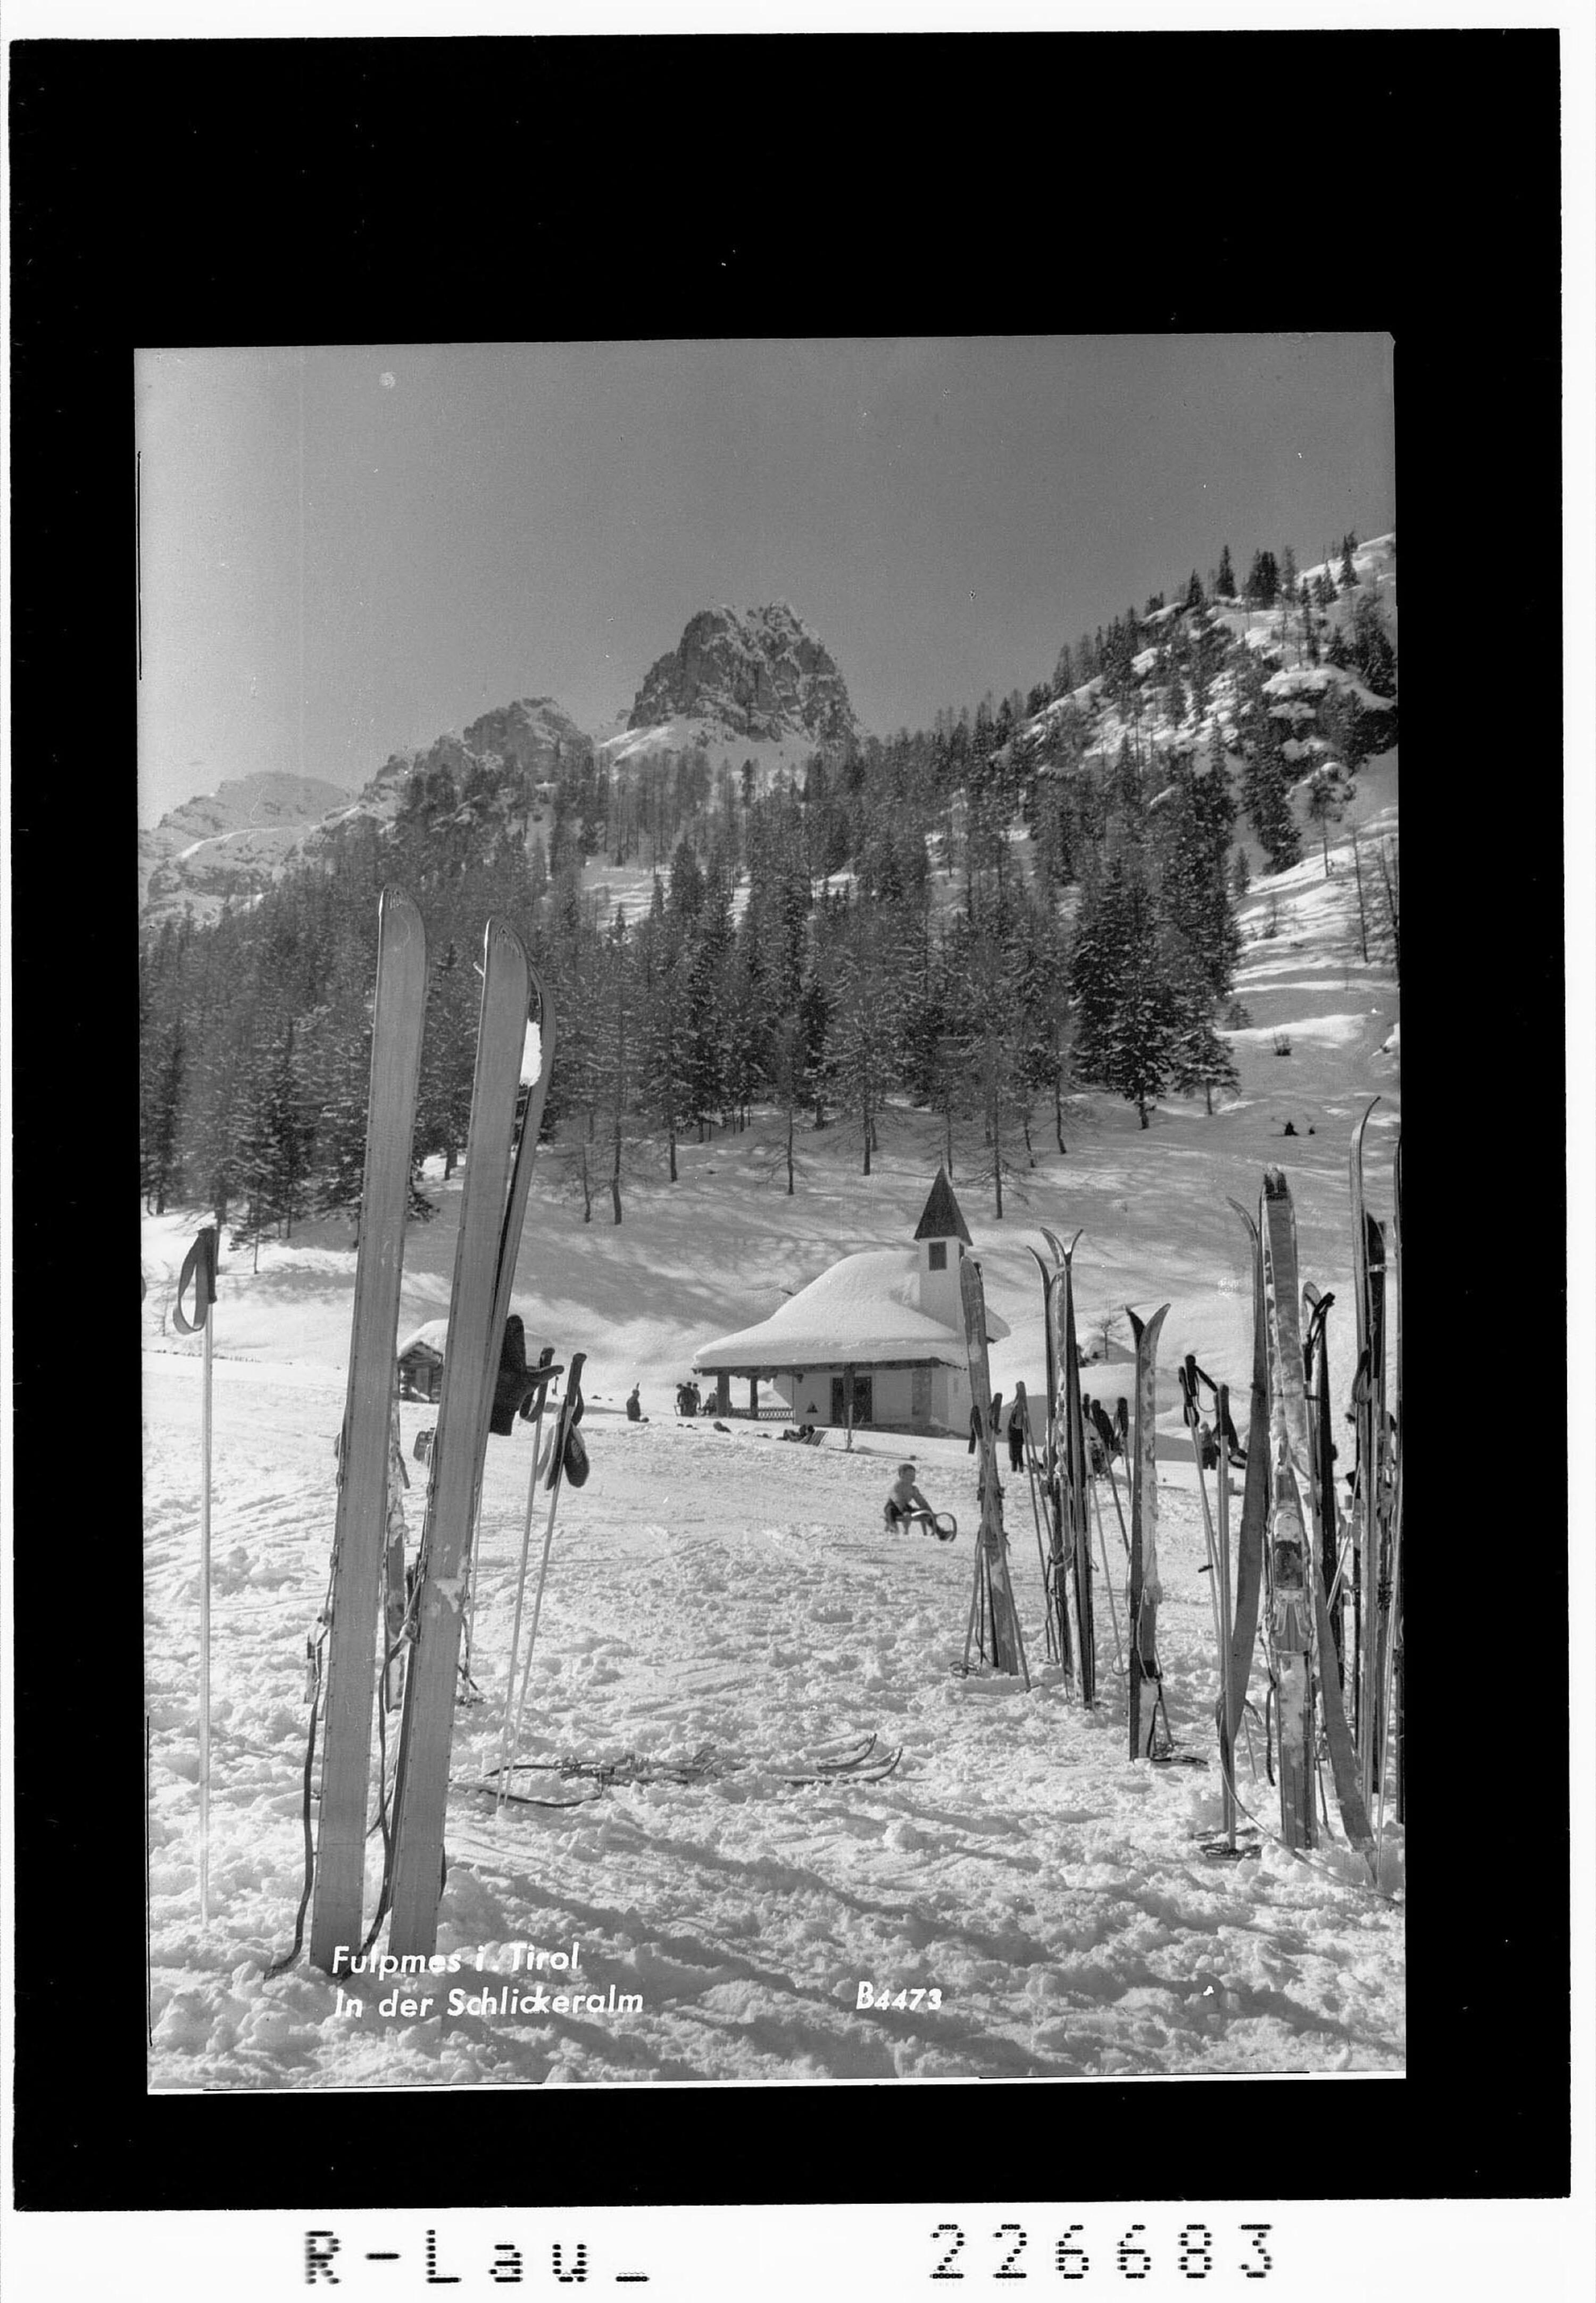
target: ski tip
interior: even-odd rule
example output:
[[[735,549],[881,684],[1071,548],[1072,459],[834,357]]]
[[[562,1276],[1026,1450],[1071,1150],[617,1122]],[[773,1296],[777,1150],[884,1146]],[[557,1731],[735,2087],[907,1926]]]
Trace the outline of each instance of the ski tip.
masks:
[[[1370,1118],[1377,1104],[1383,1099],[1377,1093],[1371,1101],[1360,1117],[1355,1124],[1351,1138],[1352,1149],[1355,1155],[1360,1152],[1364,1134]]]
[[[391,924],[420,924],[419,908],[413,895],[401,883],[394,882],[384,886],[379,894],[379,929]]]
[[[496,914],[489,916],[484,930],[484,965],[488,966],[496,954],[502,954],[518,963],[530,982],[530,965],[524,942],[516,929],[506,917]]]

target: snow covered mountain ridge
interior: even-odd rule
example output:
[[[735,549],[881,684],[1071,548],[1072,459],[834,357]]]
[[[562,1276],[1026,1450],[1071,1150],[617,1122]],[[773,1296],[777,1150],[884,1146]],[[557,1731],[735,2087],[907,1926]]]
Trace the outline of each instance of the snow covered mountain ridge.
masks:
[[[487,814],[529,829],[562,770],[591,764],[601,751],[610,769],[646,752],[705,750],[716,740],[751,748],[764,770],[796,772],[813,751],[857,743],[862,734],[840,672],[828,650],[782,602],[748,610],[719,605],[691,617],[676,648],[656,660],[638,689],[625,732],[599,746],[552,696],[525,697],[486,713],[458,733],[441,734],[430,746],[393,753],[358,794],[317,779],[265,773],[223,785],[215,797],[196,797],[139,835],[141,912],[151,921],[188,912],[201,921],[215,917],[227,899],[247,899],[296,863],[313,863],[327,838],[353,817],[367,816],[386,826],[421,792],[435,814],[461,811],[478,822]]]
[[[160,911],[174,898],[182,909],[185,898],[235,884],[241,873],[274,875],[290,856],[297,853],[306,830],[334,809],[349,806],[348,791],[324,780],[282,772],[266,772],[221,782],[214,795],[198,795],[162,818],[156,829],[139,831],[139,907]]]

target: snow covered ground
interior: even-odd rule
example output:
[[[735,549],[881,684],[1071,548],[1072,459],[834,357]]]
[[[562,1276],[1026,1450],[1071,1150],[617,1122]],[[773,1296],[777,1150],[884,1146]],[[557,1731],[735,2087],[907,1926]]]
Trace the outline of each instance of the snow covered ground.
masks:
[[[495,1755],[530,1455],[529,1427],[489,1441],[472,1666],[485,1702],[458,1712],[440,1948],[462,1965],[427,1982],[437,1996],[544,1987],[547,2008],[384,2017],[363,1977],[359,2018],[305,1961],[270,1982],[262,1970],[291,1944],[302,1877],[306,1646],[325,1592],[353,1271],[347,1227],[326,1223],[253,1256],[224,1248],[215,1323],[211,1924],[198,1909],[198,1348],[170,1329],[172,1288],[196,1211],[145,1220],[146,1648],[150,1734],[151,2084],[173,2088],[1401,2071],[1404,2058],[1403,1835],[1388,1813],[1380,1895],[1332,1829],[1309,1865],[1278,1848],[1276,1794],[1241,1753],[1248,1860],[1209,1860],[1220,1808],[1211,1718],[1217,1681],[1201,1514],[1172,1370],[1187,1349],[1244,1397],[1252,1350],[1246,1238],[1225,1198],[1254,1201],[1266,1160],[1286,1164],[1296,1202],[1304,1273],[1338,1294],[1330,1341],[1338,1414],[1352,1372],[1347,1138],[1370,1096],[1370,1202],[1387,1215],[1398,1102],[1396,984],[1349,949],[1350,848],[1255,887],[1245,918],[1277,932],[1247,943],[1237,989],[1253,1020],[1234,1036],[1242,1093],[1208,1118],[1199,1099],[1164,1106],[1144,1133],[1129,1107],[1095,1097],[1071,1114],[1068,1148],[1009,1182],[1000,1225],[971,1140],[953,1179],[1008,1337],[992,1352],[995,1384],[1044,1388],[1036,1227],[1085,1231],[1076,1257],[1085,1343],[1125,1343],[1123,1306],[1170,1303],[1160,1393],[1161,1660],[1180,1765],[1130,1764],[1108,1583],[1097,1580],[1102,1704],[1085,1714],[1044,1660],[1041,1578],[1025,1484],[1010,1485],[1009,1531],[1033,1683],[959,1673],[973,1568],[974,1467],[960,1440],[787,1446],[774,1425],[679,1423],[671,1403],[697,1345],[761,1317],[844,1252],[907,1243],[940,1155],[940,1129],[925,1116],[890,1111],[870,1178],[844,1126],[801,1137],[798,1194],[784,1196],[773,1126],[687,1148],[678,1186],[640,1171],[628,1185],[625,1224],[584,1223],[549,1160],[535,1183],[515,1295],[530,1345],[587,1349],[589,1482],[562,1503],[520,1757],[654,1763],[585,1806],[494,1810],[470,1784]],[[408,1242],[401,1332],[447,1308],[459,1179]],[[931,1498],[960,1522],[952,1545],[882,1534],[879,1508],[898,1460],[912,1451]],[[883,1780],[786,1784],[792,1765],[871,1734],[903,1758]],[[1122,1549],[1107,1483],[1100,1494],[1122,1640]],[[422,1474],[409,1453],[431,1409],[402,1409],[415,1540]],[[509,1971],[524,1947],[579,1959],[578,1970]],[[1395,827],[1374,788],[1361,814],[1370,834]],[[629,1426],[620,1402],[637,1379],[650,1421]],[[1118,1358],[1087,1389],[1127,1389]],[[553,1797],[596,1788],[548,1774]],[[694,1781],[657,1777],[698,1754]]]

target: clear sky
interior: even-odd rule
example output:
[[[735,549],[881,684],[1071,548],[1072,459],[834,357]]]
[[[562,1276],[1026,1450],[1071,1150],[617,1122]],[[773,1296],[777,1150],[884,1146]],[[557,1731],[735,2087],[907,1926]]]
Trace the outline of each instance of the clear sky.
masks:
[[[1352,527],[1362,537],[1395,526],[1390,345],[1383,334],[1264,335],[204,349],[142,353],[136,370],[140,483],[140,823],[231,778],[274,768],[358,788],[397,749],[423,744],[519,696],[551,696],[591,733],[618,725],[648,669],[700,607],[785,600],[832,653],[866,730],[882,735],[1051,677],[1060,642],[1212,566],[1228,542],[1240,578],[1255,549],[1290,546],[1307,565]]]

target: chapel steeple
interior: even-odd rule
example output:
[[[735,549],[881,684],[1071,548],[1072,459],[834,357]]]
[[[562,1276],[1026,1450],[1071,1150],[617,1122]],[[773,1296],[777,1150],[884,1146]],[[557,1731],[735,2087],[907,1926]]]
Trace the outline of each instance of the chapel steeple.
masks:
[[[973,1246],[973,1242],[956,1200],[945,1169],[940,1166],[914,1236],[916,1240],[959,1238],[967,1246]]]
[[[963,1319],[958,1269],[965,1248],[974,1245],[944,1168],[940,1167],[915,1234],[918,1253],[919,1308],[927,1315],[958,1333]]]

